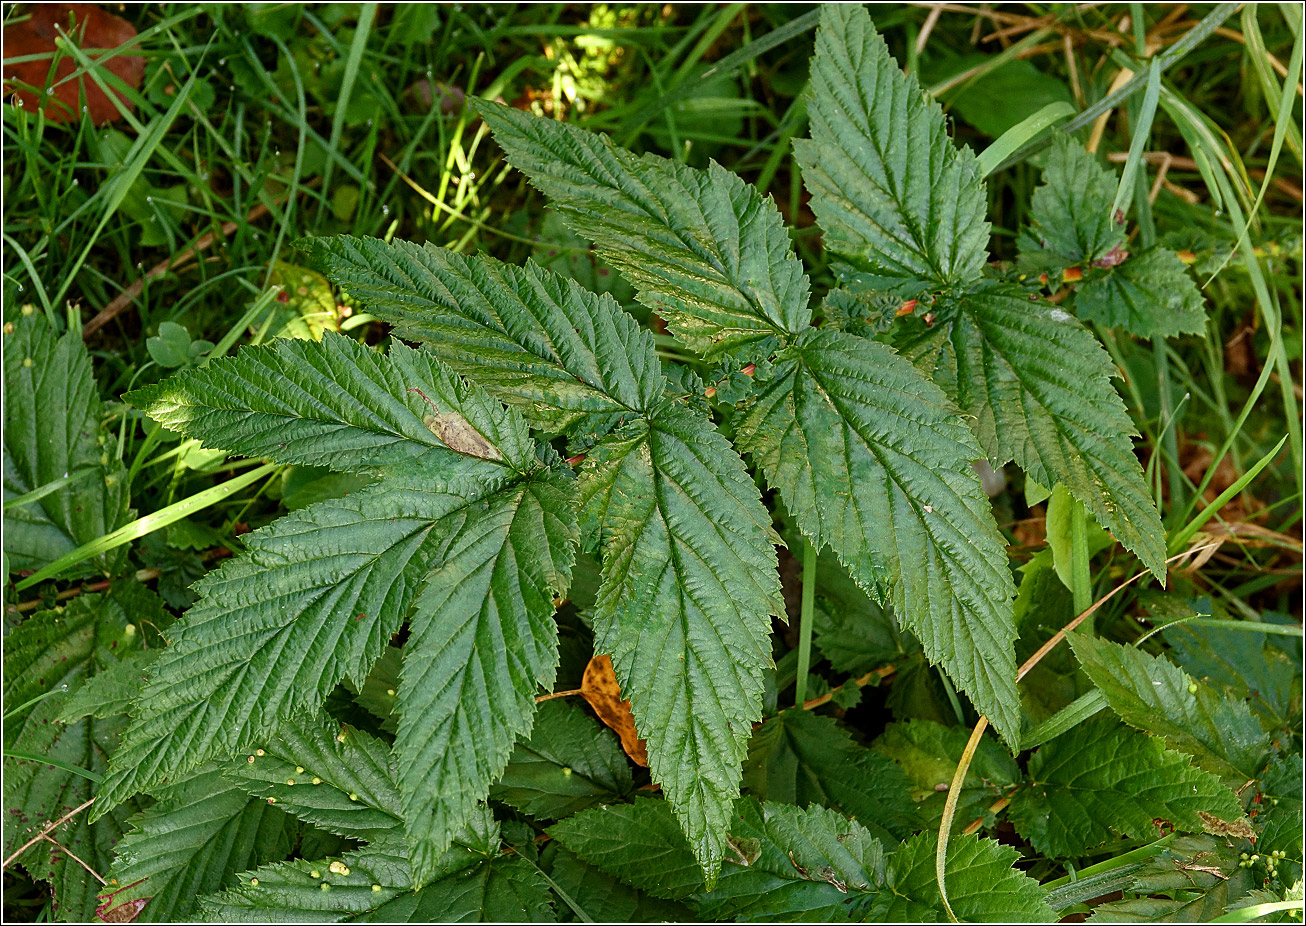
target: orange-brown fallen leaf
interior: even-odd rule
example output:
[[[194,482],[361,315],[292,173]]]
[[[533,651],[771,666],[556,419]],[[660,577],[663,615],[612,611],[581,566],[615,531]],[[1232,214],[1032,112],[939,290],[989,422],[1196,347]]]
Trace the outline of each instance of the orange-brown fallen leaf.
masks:
[[[618,735],[625,753],[638,765],[648,767],[648,761],[645,741],[638,737],[629,701],[624,699],[609,656],[605,655],[595,655],[588,664],[582,678],[581,694],[594,710],[600,719]]]
[[[56,40],[62,32],[83,49],[113,50],[137,37],[137,31],[130,23],[89,3],[28,4],[25,16],[6,25],[3,30],[4,56],[6,60],[33,55],[50,55],[56,51]],[[119,110],[112,99],[86,74],[74,80],[65,80],[80,67],[68,51],[63,51],[50,78],[51,57],[5,65],[3,73],[4,95],[10,102],[15,95],[23,107],[31,111],[40,108],[48,120],[59,122],[75,121],[78,117],[83,92],[88,114],[94,123],[101,124],[120,118]],[[133,89],[139,88],[144,77],[145,59],[138,52],[119,52],[102,66]],[[40,95],[18,84],[41,88],[48,84],[54,92]],[[129,111],[134,105],[114,90],[114,94]]]

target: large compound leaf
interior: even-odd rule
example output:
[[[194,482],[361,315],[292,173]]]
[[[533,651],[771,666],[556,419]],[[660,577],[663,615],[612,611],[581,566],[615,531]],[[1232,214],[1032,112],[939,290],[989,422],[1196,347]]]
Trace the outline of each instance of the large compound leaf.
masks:
[[[596,295],[532,262],[520,268],[484,256],[466,257],[435,246],[352,237],[313,238],[303,245],[311,250],[315,264],[373,313],[394,325],[401,336],[426,343],[429,351],[535,421],[561,428],[584,414],[624,414],[647,411],[662,394],[664,380],[651,337],[607,295]]]
[[[914,76],[905,76],[875,29],[863,4],[827,4],[823,9],[811,71],[810,140],[796,140],[794,148],[817,220],[825,232],[825,248],[849,264],[850,268],[899,283],[924,282],[936,287],[953,288],[977,279],[983,270],[990,227],[985,220],[986,196],[973,152],[953,146],[941,108],[926,95]]]
[[[78,331],[57,338],[40,315],[22,315],[14,320],[14,330],[3,337],[5,420],[3,430],[4,553],[10,570],[36,570],[116,528],[127,519],[128,489],[122,464],[111,460],[100,444],[102,406],[92,374],[90,360]],[[10,500],[64,479],[72,480],[33,500],[11,507]],[[100,554],[90,561],[98,570],[111,571],[125,551]]]
[[[1057,918],[1045,899],[1047,892],[1038,882],[1011,866],[1021,857],[1015,849],[975,835],[953,835],[949,842],[946,859],[946,878],[949,903],[958,921],[1007,923],[1026,922],[1054,922]],[[877,922],[948,922],[935,873],[936,833],[924,832],[906,841],[890,858],[886,874],[886,888],[880,893],[870,918]]]
[[[138,809],[134,801],[91,823],[86,810],[73,813],[98,793],[96,782],[105,772],[127,722],[120,714],[103,718],[82,716],[65,723],[61,718],[66,703],[100,673],[137,658],[144,637],[133,620],[151,613],[158,598],[135,582],[119,582],[109,594],[79,596],[63,608],[40,611],[26,618],[4,641],[4,775],[3,852],[7,859],[49,824],[71,816],[50,834],[56,841],[99,872],[109,870],[113,846],[125,831],[127,819]],[[34,878],[51,882],[55,914],[64,919],[87,921],[94,915],[99,887],[74,860],[45,840],[38,840],[17,858]]]
[[[529,734],[534,719],[536,691],[552,688],[558,657],[554,596],[565,596],[574,559],[577,532],[573,481],[562,472],[545,471],[469,505],[441,520],[431,539],[439,551],[414,608],[398,694],[401,717],[396,740],[407,830],[417,884],[424,883],[441,853],[506,766],[516,738]]]
[[[416,467],[405,473],[391,473],[379,482],[342,499],[326,501],[295,512],[246,537],[247,551],[196,584],[202,599],[170,633],[171,644],[153,666],[132,723],[94,810],[98,813],[134,792],[193,769],[208,758],[229,755],[270,736],[283,720],[300,713],[312,713],[342,677],[361,681],[401,623],[429,562],[440,552],[432,531],[445,516],[460,519],[509,481],[502,466],[458,454],[453,466]]]
[[[428,354],[396,343],[385,356],[350,338],[327,331],[321,341],[281,340],[268,347],[247,348],[234,358],[221,359],[128,394],[127,399],[167,427],[202,441],[205,446],[251,457],[356,472],[423,456],[434,465],[448,450],[503,462],[521,471],[534,459],[534,447],[522,423],[478,390],[470,389]]]
[[[550,701],[540,705],[530,740],[518,743],[500,780],[490,789],[490,796],[538,819],[557,820],[600,803],[621,801],[635,788],[630,766],[614,735],[580,707],[564,701]]]
[[[1019,715],[1011,602],[1015,592],[1002,539],[996,530],[987,496],[970,464],[981,456],[980,447],[940,390],[884,345],[840,332],[811,329],[777,360],[771,382],[762,385],[738,427],[736,442],[752,455],[814,545],[830,544],[861,586],[882,600],[890,597],[899,619],[920,639],[930,659],[942,665],[1007,739],[1018,738]]]
[[[1118,835],[1146,841],[1160,835],[1155,820],[1167,821],[1176,831],[1202,831],[1204,813],[1232,823],[1243,816],[1236,796],[1213,775],[1190,766],[1189,757],[1165,749],[1161,741],[1132,730],[1108,716],[1098,716],[1051,741],[1036,752],[1027,766],[1028,785],[1015,795],[1008,813],[1019,831],[1043,854],[1058,858],[1074,858]]]
[[[973,420],[973,430],[993,466],[1014,459],[1028,475],[1046,487],[1061,483],[1162,581],[1165,575],[1164,532],[1130,439],[1137,431],[1111,381],[1118,372],[1097,340],[1071,314],[1012,288],[988,284],[961,298],[957,305],[927,328],[923,323],[903,336],[902,350],[954,395],[957,403]]]
[[[752,723],[760,719],[764,669],[770,665],[770,617],[783,613],[769,516],[741,460],[708,422],[670,403],[645,424],[599,446],[583,464],[582,489],[590,522],[604,549],[603,576],[594,619],[596,651],[610,655],[624,694],[630,699],[638,731],[646,741],[654,779],[662,784],[710,880],[721,861],[731,806],[735,800]]]
[[[1192,755],[1199,767],[1240,784],[1256,777],[1263,766],[1270,740],[1243,700],[1225,696],[1207,684],[1193,681],[1188,675],[1161,656],[1153,656],[1136,648],[1074,633],[1069,638],[1075,654],[1087,675],[1103,694],[1113,711],[1130,726],[1165,738],[1167,747]]]
[[[755,189],[713,161],[705,171],[651,155],[637,156],[595,133],[495,104],[481,104],[477,107],[515,167],[546,195],[573,230],[597,243],[599,252],[634,283],[639,300],[664,316],[684,342],[705,356],[744,348],[769,336],[798,333],[810,324],[809,285],[777,209]]]
[[[106,877],[120,887],[104,905],[109,908],[138,909],[135,922],[172,922],[190,920],[198,908],[198,896],[218,890],[235,873],[284,858],[290,853],[295,822],[264,800],[250,797],[243,789],[222,780],[221,771],[205,771],[160,792],[160,801],[130,821],[133,829],[115,847],[116,858]]]

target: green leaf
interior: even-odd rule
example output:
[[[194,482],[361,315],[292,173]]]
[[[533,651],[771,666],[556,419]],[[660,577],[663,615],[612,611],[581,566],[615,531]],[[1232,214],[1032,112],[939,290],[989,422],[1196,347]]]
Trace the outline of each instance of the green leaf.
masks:
[[[1178,831],[1202,831],[1201,811],[1233,823],[1244,816],[1236,796],[1213,775],[1190,766],[1188,756],[1165,749],[1160,741],[1129,729],[1113,718],[1099,715],[1043,746],[1031,757],[1027,770],[1028,784],[1014,795],[1008,814],[1018,829],[1040,852],[1055,858],[1075,858],[1119,835],[1143,841],[1161,836],[1155,820],[1161,819]]]
[[[90,678],[63,701],[58,719],[61,723],[73,723],[87,716],[103,719],[128,713],[132,702],[137,698],[147,679],[150,666],[161,653],[162,649],[152,649],[137,653],[109,666]]]
[[[949,113],[995,139],[1045,108],[1059,104],[1074,104],[1072,91],[1061,78],[1040,70],[1031,60],[1021,58],[1009,59],[993,67],[996,55],[969,53],[940,58],[933,55],[920,57],[921,79],[927,84],[936,84],[969,74],[974,75],[977,68],[985,68],[981,75],[966,78],[962,84],[944,92],[940,98]]]
[[[1118,221],[1110,214],[1119,183],[1114,172],[1104,167],[1071,136],[1057,131],[1043,174],[1043,182],[1032,194],[1030,209],[1032,225],[1022,230],[1017,241],[1023,263],[1035,270],[1059,271],[1066,266],[1092,264],[1124,246],[1127,240],[1123,217]]]
[[[814,620],[815,642],[822,655],[837,671],[858,676],[889,663],[900,661],[910,653],[920,653],[919,643],[909,634],[899,629],[890,611],[875,602],[851,578],[834,553],[828,550],[818,555]]]
[[[1138,649],[1079,634],[1071,634],[1069,641],[1085,672],[1102,693],[1113,710],[1130,726],[1165,738],[1167,747],[1194,756],[1199,767],[1223,777],[1242,783],[1256,777],[1263,764],[1270,741],[1244,702],[1223,696],[1209,686],[1195,682],[1163,657],[1150,655]]]
[[[957,834],[950,838],[946,859],[946,879],[949,904],[960,922],[1054,922],[1058,918],[1045,901],[1047,892],[1034,880],[1012,866],[1021,857],[1015,849],[978,836]],[[935,873],[936,833],[924,832],[906,841],[890,858],[886,874],[886,889],[880,893],[869,919],[879,922],[947,922]]]
[[[1186,923],[1207,922],[1222,914],[1228,905],[1246,895],[1253,885],[1250,871],[1238,867],[1238,846],[1227,839],[1202,835],[1179,837],[1156,854],[1134,873],[1134,882],[1126,893],[1134,896],[1097,906],[1089,923],[1140,922],[1163,922]]]
[[[4,553],[11,571],[40,569],[128,521],[128,495],[124,469],[100,444],[102,406],[92,374],[90,360],[78,331],[56,337],[41,316],[24,315],[14,319],[14,331],[3,338],[5,417],[3,432]],[[90,559],[93,568],[108,573],[120,563],[126,551],[112,551]],[[33,500],[11,505],[13,500],[53,485],[53,489]]]
[[[1259,812],[1255,821],[1258,831],[1257,850],[1263,857],[1275,851],[1283,852],[1285,857],[1279,861],[1279,880],[1288,885],[1301,878],[1303,849],[1303,801],[1301,785],[1303,778],[1303,760],[1300,753],[1279,755],[1270,765],[1259,784],[1260,797]]]
[[[973,418],[972,426],[986,455],[994,467],[1013,459],[1037,482],[1048,487],[1060,482],[1128,549],[1135,553],[1160,580],[1165,578],[1165,540],[1161,522],[1129,437],[1138,433],[1110,379],[1118,373],[1105,350],[1072,315],[1010,287],[987,284],[964,297],[930,327],[918,322],[914,332],[904,332],[901,349],[954,395],[961,409]]]
[[[1171,337],[1183,334],[1203,334],[1206,318],[1203,297],[1184,264],[1173,251],[1157,247],[1130,258],[1122,264],[1104,271],[1090,274],[1076,289],[1074,304],[1077,315],[1084,320],[1123,330],[1142,338]]]
[[[147,350],[153,360],[163,367],[172,368],[183,366],[190,360],[192,340],[188,330],[183,326],[174,322],[167,321],[160,323],[157,336],[149,337],[146,342]]]
[[[1051,491],[1046,510],[1046,539],[1052,558],[1054,570],[1066,589],[1073,589],[1073,534],[1074,500],[1064,485],[1058,484]],[[1087,556],[1091,557],[1112,544],[1111,538],[1098,525],[1088,525],[1085,533]],[[1021,591],[1025,590],[1023,581]]]
[[[1301,688],[1300,673],[1288,654],[1267,641],[1268,635],[1225,627],[1202,625],[1182,621],[1163,630],[1161,636],[1170,648],[1167,655],[1200,681],[1206,682],[1238,698],[1248,698],[1250,707],[1268,730],[1286,726],[1299,706]],[[1194,614],[1194,607],[1208,604],[1200,602],[1175,602],[1181,610],[1176,617],[1189,618]],[[1210,614],[1208,606],[1202,610]],[[1154,618],[1153,624],[1162,622]]]
[[[969,737],[968,729],[960,727],[947,727],[929,720],[917,719],[908,722],[890,724],[871,747],[890,759],[901,768],[913,785],[911,795],[927,825],[938,830],[948,789]],[[988,817],[990,805],[1006,795],[1021,778],[1020,770],[1010,755],[990,737],[984,737],[980,741],[962,786],[954,816],[954,830],[962,830],[975,819]]]
[[[736,798],[752,723],[760,719],[764,670],[772,664],[769,638],[772,616],[784,613],[773,545],[777,541],[756,486],[729,444],[707,421],[675,405],[666,405],[647,423],[599,446],[583,463],[581,491],[588,518],[604,549],[603,576],[594,616],[595,652],[610,654],[623,693],[630,699],[638,732],[646,741],[654,780],[661,782],[710,881],[722,858],[731,805]]]
[[[247,348],[234,358],[222,359],[128,394],[125,398],[170,429],[232,453],[354,473],[423,456],[436,464],[453,451],[525,470],[534,459],[534,447],[523,423],[479,391],[466,386],[428,354],[397,344],[384,356],[349,338],[328,332],[320,342],[281,339],[270,346]]]
[[[551,857],[552,863],[548,873],[552,881],[585,911],[593,922],[662,922],[693,921],[696,917],[690,909],[681,904],[655,898],[631,887],[584,861],[555,841]],[[559,902],[559,909],[566,908]]]
[[[105,904],[111,908],[145,902],[135,922],[170,922],[190,920],[198,909],[198,896],[217,890],[235,873],[286,857],[291,849],[294,825],[284,813],[262,800],[250,798],[243,789],[222,780],[220,771],[211,769],[165,789],[159,802],[131,820],[132,830],[115,847],[116,859],[106,875],[111,884],[121,886]]]
[[[947,288],[965,285],[979,277],[986,261],[989,225],[985,220],[986,196],[975,157],[968,148],[956,148],[949,137],[943,110],[924,93],[914,76],[904,76],[861,4],[831,4],[824,6],[811,68],[810,139],[795,141],[794,148],[827,249],[857,270],[898,283],[921,281]]]
[[[730,841],[739,858],[729,861],[715,890],[697,895],[692,901],[704,919],[786,922],[822,922],[866,919],[874,899],[885,883],[884,847],[868,830],[835,811],[814,805],[804,810],[787,804],[758,802],[750,798],[740,802]]]
[[[369,842],[398,838],[404,818],[393,753],[385,743],[366,733],[322,719],[300,718],[283,723],[273,737],[254,747],[247,756],[239,756],[221,765],[227,779],[261,800],[271,803],[297,818],[336,835]]]
[[[684,900],[703,888],[703,873],[668,802],[652,798],[637,797],[632,803],[611,805],[580,812],[550,827],[549,835],[586,862],[659,899]]]
[[[651,155],[637,156],[612,144],[609,139],[551,119],[540,118],[498,104],[475,104],[512,164],[543,192],[573,230],[597,243],[600,254],[635,284],[639,300],[666,318],[671,329],[689,346],[707,357],[746,348],[763,357],[756,344],[776,335],[799,333],[810,324],[808,281],[776,207],[751,186],[713,161],[705,171]]]
[[[221,922],[380,922],[525,921],[552,920],[547,884],[526,861],[501,856],[499,827],[483,805],[472,817],[469,827],[456,836],[454,845],[436,861],[433,881],[419,890],[413,887],[410,860],[399,839],[384,839],[362,850],[316,861],[298,860],[264,867],[241,875],[227,891],[201,899],[201,905],[209,920]]]
[[[395,841],[356,852],[347,852],[337,859],[299,860],[264,866],[233,879],[225,892],[201,898],[200,904],[204,920],[212,922],[349,922],[356,921],[411,889],[408,858]],[[482,859],[463,850],[468,866],[473,866]]]
[[[558,659],[554,596],[566,595],[577,537],[573,481],[568,474],[544,470],[535,476],[466,505],[437,524],[431,539],[440,552],[415,602],[398,692],[400,719],[396,741],[407,828],[417,883],[424,883],[436,861],[507,764],[515,739],[529,734],[535,715],[535,696],[540,687],[551,691]]]
[[[334,237],[306,240],[314,261],[372,313],[396,326],[399,335],[421,342],[450,367],[481,384],[499,399],[518,408],[533,421],[561,428],[587,414],[624,414],[647,411],[661,397],[665,384],[652,339],[610,296],[597,296],[531,262],[520,268],[483,256],[469,258],[444,249],[398,241],[388,243],[366,238]]]
[[[849,814],[871,832],[890,842],[908,835],[919,821],[911,793],[912,781],[887,755],[856,746],[848,732],[832,718],[794,707],[766,720],[751,739],[744,778],[750,794],[758,799],[790,803],[802,807],[817,804]]]
[[[390,472],[381,481],[347,497],[311,505],[245,537],[247,550],[196,585],[203,598],[169,634],[171,644],[155,664],[95,812],[168,777],[175,778],[211,757],[231,755],[272,735],[284,719],[313,712],[343,677],[361,680],[399,627],[428,565],[441,553],[440,540],[453,526],[436,529],[447,518],[458,524],[510,480],[502,467],[459,453],[443,465]]]
[[[931,660],[942,665],[1007,739],[1017,738],[1019,726],[1011,611],[1014,588],[1003,543],[990,513],[990,503],[970,463],[982,454],[970,433],[941,391],[886,346],[841,332],[811,329],[796,339],[793,349],[777,359],[772,380],[760,387],[738,428],[736,442],[753,456],[813,545],[830,544],[861,586],[883,600],[890,595],[897,618],[920,639]]]
[[[548,883],[526,859],[503,858],[481,864],[476,867],[439,880],[416,892],[399,896],[359,918],[359,922],[394,923],[471,922],[501,923],[506,922],[556,922]]]
[[[823,921],[863,917],[884,879],[883,846],[865,828],[832,810],[816,806],[804,810],[790,805],[758,802],[748,797],[739,803],[731,828],[730,850],[715,889],[704,892],[701,874],[666,802],[638,798],[634,803],[584,811],[550,828],[550,834],[581,859],[658,898],[682,900],[695,907],[703,918],[772,921]]]
[[[577,705],[561,701],[550,701],[540,705],[530,740],[517,743],[503,776],[490,790],[490,797],[503,802],[536,819],[556,820],[601,803],[622,801],[634,790],[634,783],[629,764],[614,736]]]
[[[123,583],[110,593],[79,596],[65,607],[31,614],[5,638],[3,700],[9,715],[4,722],[4,750],[43,757],[44,763],[8,756],[4,758],[3,854],[7,859],[48,823],[57,821],[97,795],[96,781],[102,777],[126,724],[121,714],[104,718],[82,717],[68,724],[59,720],[69,699],[98,674],[109,670],[140,651],[141,635],[131,620],[147,592],[135,583]],[[99,886],[77,863],[45,841],[38,841],[18,858],[35,879],[50,881],[59,918],[88,921],[94,916]],[[64,847],[100,872],[109,870],[113,844],[123,835],[127,819],[139,808],[134,801],[90,823],[87,809],[73,815],[51,835]]]

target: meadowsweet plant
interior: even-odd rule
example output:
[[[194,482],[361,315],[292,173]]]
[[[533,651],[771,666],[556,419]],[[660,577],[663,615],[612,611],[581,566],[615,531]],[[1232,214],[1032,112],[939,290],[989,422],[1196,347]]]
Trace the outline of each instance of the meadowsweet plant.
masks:
[[[604,136],[498,104],[475,103],[494,140],[569,227],[623,275],[699,371],[662,357],[659,342],[616,301],[529,261],[523,267],[416,243],[341,236],[300,240],[307,262],[393,331],[382,349],[336,333],[248,348],[130,393],[126,400],[168,429],[232,454],[353,475],[352,491],[297,509],[246,537],[245,550],[198,581],[198,600],[149,655],[95,676],[131,716],[97,789],[91,820],[141,807],[120,847],[105,908],[192,911],[165,859],[180,852],[190,866],[225,834],[264,832],[224,869],[198,908],[210,918],[537,919],[585,911],[595,878],[610,886],[598,918],[1046,919],[1123,885],[1118,865],[1084,884],[1041,884],[1016,867],[1017,851],[975,832],[1002,812],[1042,857],[1061,860],[1177,834],[1125,872],[1141,892],[1180,868],[1252,878],[1237,851],[1255,833],[1233,788],[1260,779],[1257,794],[1285,791],[1301,761],[1280,755],[1250,707],[1137,648],[1075,634],[1072,652],[1090,683],[1066,711],[1037,712],[1017,687],[1036,582],[1060,582],[1047,556],[1016,577],[976,465],[1015,465],[1073,525],[1074,557],[1111,545],[1164,585],[1168,539],[1132,443],[1136,431],[1113,382],[1119,372],[1090,324],[1150,339],[1204,331],[1203,298],[1174,250],[1131,246],[1114,175],[1067,135],[1055,135],[1014,266],[991,266],[984,169],[972,150],[953,144],[943,112],[894,61],[861,5],[824,8],[809,80],[810,135],[793,147],[837,284],[818,304],[776,204],[714,161],[705,169],[623,149]],[[777,557],[784,540],[834,598],[822,604],[821,644],[837,669],[857,670],[855,617],[874,614],[887,645],[937,667],[961,714],[967,703],[997,732],[968,753],[965,730],[924,719],[896,725],[867,751],[831,715],[779,707],[771,633],[786,615]],[[585,619],[612,667],[646,748],[651,786],[639,792],[616,742],[573,703],[549,700],[560,658],[556,610],[570,593],[582,555],[602,570]],[[342,683],[381,722],[371,733],[327,717]],[[552,826],[548,861],[495,806]],[[85,696],[63,712],[69,721],[96,713]],[[947,792],[959,760],[973,769],[956,795]],[[1073,283],[1054,304],[1039,280]],[[283,862],[291,823],[302,850]],[[955,831],[936,861],[939,825]]]

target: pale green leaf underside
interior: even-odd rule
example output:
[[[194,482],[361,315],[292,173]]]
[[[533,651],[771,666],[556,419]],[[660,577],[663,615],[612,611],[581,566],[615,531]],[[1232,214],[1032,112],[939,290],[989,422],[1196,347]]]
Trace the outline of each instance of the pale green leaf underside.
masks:
[[[731,807],[736,798],[752,723],[760,719],[764,669],[771,665],[769,637],[772,615],[783,614],[770,519],[741,460],[707,421],[669,404],[633,436],[603,444],[584,463],[581,491],[605,548],[602,583],[595,614],[596,651],[610,654],[623,692],[631,700],[638,731],[646,739],[653,777],[662,784],[703,867],[711,878],[720,864]]]
[[[886,346],[841,332],[811,329],[798,338],[789,359],[777,362],[775,378],[760,390],[738,428],[737,443],[754,457],[801,527],[816,545],[830,544],[860,585],[883,600],[891,597],[899,619],[920,639],[931,660],[941,664],[1006,738],[1019,735],[1011,602],[1015,594],[1003,542],[994,524],[988,499],[970,464],[982,455],[973,437],[940,390]]]
[[[248,753],[223,764],[225,776],[250,794],[272,802],[282,810],[335,835],[369,842],[396,838],[402,833],[403,811],[393,753],[384,741],[327,719],[298,716],[281,724],[274,735],[252,746]]]
[[[477,434],[494,449],[475,451],[487,459],[501,459],[520,471],[529,467],[535,451],[524,424],[479,390],[469,388],[428,354],[395,343],[388,354],[379,353],[350,338],[327,331],[320,343],[283,339],[270,346],[246,348],[234,358],[221,359],[128,394],[127,399],[166,426],[213,448],[247,456],[353,472],[403,462],[419,456],[448,455],[447,433],[431,416],[444,417],[465,439],[452,448],[462,453],[473,452]]]
[[[777,209],[754,188],[713,161],[705,171],[651,155],[639,157],[601,136],[566,124],[493,104],[481,104],[478,108],[513,165],[541,189],[575,232],[596,242],[600,253],[635,284],[640,301],[666,317],[672,330],[692,348],[708,356],[777,334],[801,332],[810,322],[808,282]]]
[[[1121,329],[1142,338],[1171,337],[1181,334],[1202,334],[1206,320],[1202,294],[1183,263],[1174,252],[1164,248],[1155,248],[1128,259],[1121,265],[1101,274],[1094,274],[1077,287],[1074,306],[1080,318],[1109,327]]]
[[[1051,268],[1093,263],[1115,249],[1125,245],[1127,238],[1123,219],[1119,222],[1110,214],[1119,183],[1115,174],[1104,167],[1073,138],[1058,131],[1043,176],[1043,181],[1031,198],[1032,227],[1022,229],[1018,242],[1023,260]]]
[[[169,788],[162,800],[131,821],[133,830],[115,846],[116,859],[106,876],[123,889],[115,892],[110,902],[114,907],[149,898],[135,922],[172,922],[190,920],[197,909],[197,897],[219,890],[233,874],[284,858],[291,850],[293,832],[283,811],[247,794],[244,789],[222,780],[221,773],[211,769]]]
[[[580,414],[646,411],[662,396],[664,380],[651,337],[608,295],[596,295],[532,262],[520,268],[484,256],[466,257],[434,246],[341,236],[306,240],[315,264],[373,313],[394,325],[401,336],[422,342],[446,364],[480,384],[498,398],[521,409],[530,418],[561,427]]]
[[[959,922],[1054,922],[1058,918],[1045,901],[1046,891],[1033,879],[1012,867],[1020,856],[1015,849],[975,835],[954,835],[949,842],[946,860],[946,880],[949,903]],[[870,919],[877,922],[947,922],[935,873],[936,833],[924,832],[906,841],[890,858],[887,868],[887,886],[879,895]]]
[[[398,693],[400,719],[396,742],[406,822],[416,879],[422,884],[430,874],[436,861],[505,766],[517,738],[529,734],[535,715],[534,698],[540,688],[551,691],[558,657],[553,595],[564,595],[569,584],[577,533],[573,482],[563,473],[545,471],[442,519],[432,539],[441,552],[415,602]]]
[[[322,502],[291,514],[247,536],[247,551],[196,584],[202,599],[170,633],[170,646],[154,665],[138,703],[133,723],[106,779],[95,812],[153,784],[189,771],[209,757],[229,755],[271,735],[283,719],[313,711],[344,676],[360,682],[400,625],[428,563],[440,553],[430,538],[437,523],[481,502],[509,481],[502,467],[460,454],[453,467],[424,467],[387,478],[345,498]]]
[[[1117,370],[1097,340],[1069,313],[1007,287],[989,286],[962,298],[953,316],[909,338],[903,352],[953,390],[958,405],[973,418],[973,428],[986,455],[994,465],[1014,459],[1027,474],[1044,486],[1062,483],[1128,549],[1135,553],[1159,579],[1165,576],[1164,530],[1130,439],[1137,431],[1111,381]]]
[[[3,544],[9,570],[36,570],[119,526],[127,517],[128,494],[123,466],[116,460],[102,463],[101,432],[102,405],[93,379],[89,357],[79,334],[73,331],[57,338],[41,316],[16,317],[13,331],[3,337],[5,420],[3,430]],[[76,480],[31,502],[9,507],[8,501],[71,475]],[[118,559],[119,553],[107,553],[91,560],[98,569]]]
[[[989,226],[984,218],[987,198],[973,153],[953,146],[942,109],[925,94],[914,76],[904,76],[861,4],[827,4],[823,9],[811,71],[810,139],[795,141],[794,148],[827,249],[852,264],[855,269],[898,280],[925,281],[946,288],[978,279],[986,262]]]
[[[1102,693],[1113,711],[1130,726],[1165,738],[1167,747],[1192,755],[1200,767],[1239,784],[1256,777],[1264,763],[1270,740],[1244,701],[1228,698],[1204,683],[1195,683],[1188,675],[1161,656],[1153,656],[1138,649],[1074,633],[1068,638],[1085,672]]]
[[[1039,748],[1028,764],[1028,783],[1014,797],[1008,814],[1019,831],[1043,854],[1056,858],[1074,858],[1118,835],[1143,840],[1158,836],[1155,819],[1167,820],[1177,831],[1202,831],[1199,810],[1232,822],[1243,816],[1236,798],[1215,776],[1190,766],[1189,757],[1165,749],[1161,741],[1129,729],[1110,716],[1098,716]]]

